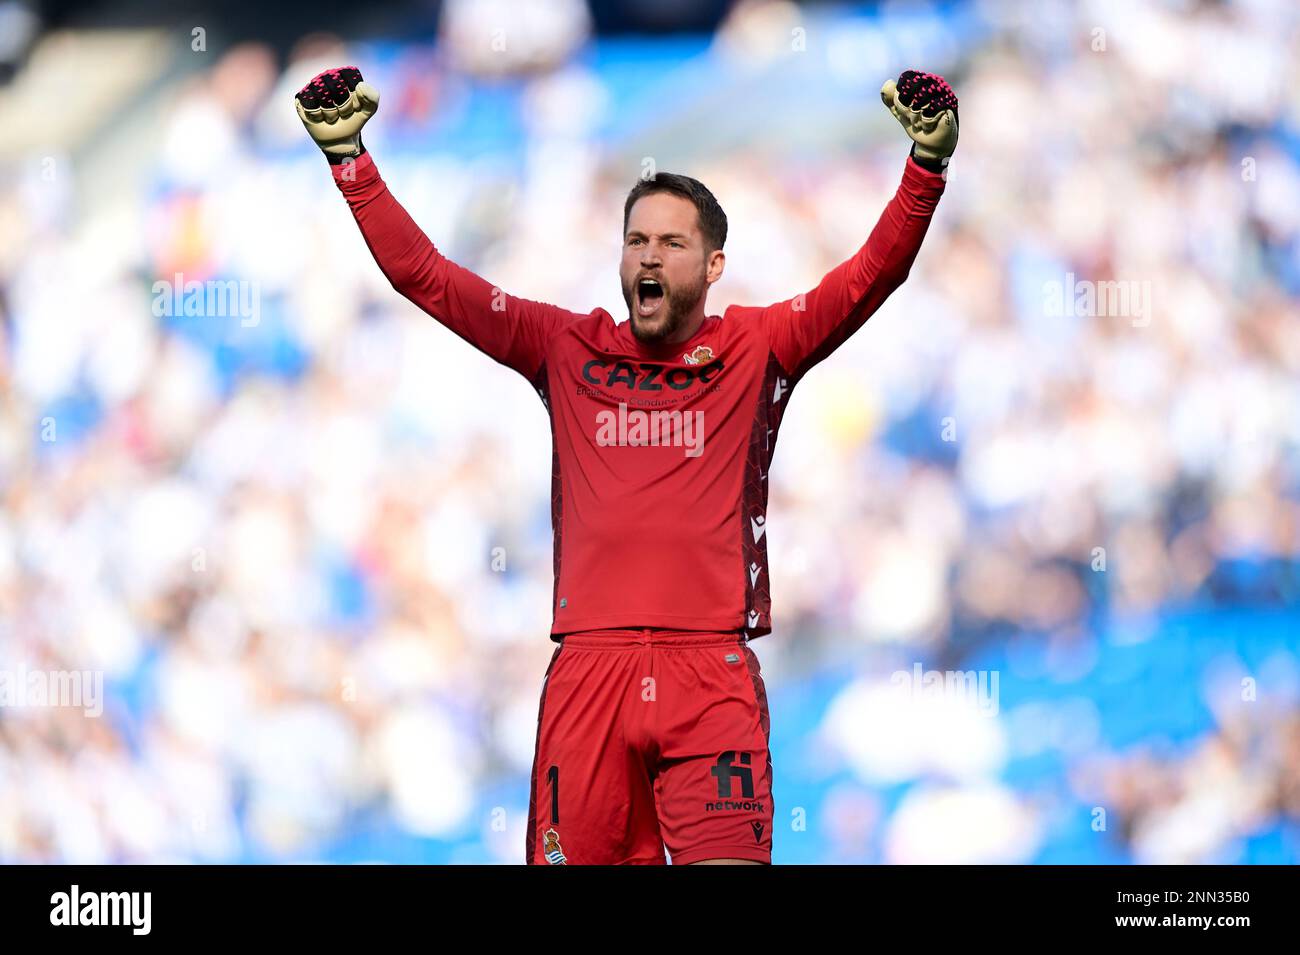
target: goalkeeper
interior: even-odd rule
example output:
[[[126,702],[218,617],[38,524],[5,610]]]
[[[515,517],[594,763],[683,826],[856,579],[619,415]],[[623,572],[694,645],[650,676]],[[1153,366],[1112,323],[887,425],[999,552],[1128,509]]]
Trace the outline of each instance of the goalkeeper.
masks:
[[[620,323],[602,307],[583,313],[510,295],[443,256],[389,192],[362,140],[363,127],[379,108],[380,94],[353,66],[321,73],[297,94],[298,114],[320,148],[376,262],[396,290],[482,352],[523,375],[546,405],[553,437],[552,521],[554,540],[553,653],[542,688],[524,857],[529,864],[664,864],[666,848],[674,863],[770,863],[774,816],[768,709],[759,663],[748,643],[772,629],[766,530],[767,479],[784,410],[800,379],[864,324],[908,275],[943,191],[958,136],[957,98],[942,77],[909,71],[883,85],[880,97],[913,142],[898,187],[861,247],[809,289],[780,302],[707,313],[706,296],[725,268],[726,215],[709,189],[691,177],[663,172],[636,182],[625,200],[619,276],[628,319]]]

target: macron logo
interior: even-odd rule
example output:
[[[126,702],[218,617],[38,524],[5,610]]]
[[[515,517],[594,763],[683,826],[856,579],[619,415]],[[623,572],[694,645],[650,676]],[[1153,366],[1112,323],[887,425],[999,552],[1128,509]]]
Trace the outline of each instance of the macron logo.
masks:
[[[51,896],[50,924],[58,926],[131,926],[134,935],[149,935],[151,928],[151,892],[96,892],[79,893],[79,885],[73,884],[70,892],[58,892]]]

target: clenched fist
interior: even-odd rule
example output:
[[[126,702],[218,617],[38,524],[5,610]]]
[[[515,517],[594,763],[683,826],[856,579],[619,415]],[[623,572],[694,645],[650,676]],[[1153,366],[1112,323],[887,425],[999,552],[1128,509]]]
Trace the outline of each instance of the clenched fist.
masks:
[[[321,72],[295,95],[297,111],[308,132],[330,161],[337,164],[366,152],[360,137],[361,129],[377,110],[380,96],[377,88],[364,81],[358,69],[349,66]]]
[[[909,136],[915,143],[914,154],[917,158],[941,163],[953,154],[958,140],[958,102],[955,93],[943,78],[937,75],[908,70],[902,73],[897,81],[888,80],[881,89],[881,99],[903,126]]]

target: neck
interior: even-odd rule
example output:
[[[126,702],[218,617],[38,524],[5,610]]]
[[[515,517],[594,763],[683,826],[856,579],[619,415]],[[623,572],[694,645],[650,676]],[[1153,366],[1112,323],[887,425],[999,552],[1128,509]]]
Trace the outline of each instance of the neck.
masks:
[[[702,301],[676,332],[663,341],[667,344],[678,344],[688,341],[697,333],[704,320],[705,311]]]

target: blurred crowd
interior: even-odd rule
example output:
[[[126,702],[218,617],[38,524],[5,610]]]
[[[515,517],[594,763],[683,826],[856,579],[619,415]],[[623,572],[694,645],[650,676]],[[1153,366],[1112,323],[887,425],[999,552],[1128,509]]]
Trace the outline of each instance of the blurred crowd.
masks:
[[[1047,859],[1062,818],[1093,834],[1091,807],[1108,807],[1111,825],[1069,861],[1219,861],[1253,832],[1300,825],[1300,694],[1288,679],[1260,680],[1260,707],[1154,679],[1126,702],[1160,738],[1164,690],[1195,695],[1211,715],[1206,729],[1170,750],[1062,731],[1052,792],[1002,778],[1034,720],[908,716],[905,760],[876,752],[877,722],[894,712],[878,690],[895,665],[964,669],[1027,642],[1061,694],[1117,641],[1167,640],[1164,621],[1187,608],[1240,621],[1300,604],[1300,9],[1281,1],[1230,3],[959,4],[929,62],[910,61],[927,20],[745,1],[671,79],[647,38],[648,87],[610,79],[581,8],[569,3],[544,70],[531,52],[508,81],[476,75],[481,27],[465,15],[442,43],[347,46],[326,35],[306,37],[287,59],[253,43],[218,52],[144,103],[154,132],[129,163],[24,157],[0,187],[0,667],[103,672],[107,699],[98,720],[69,707],[0,708],[0,862],[246,861],[386,856],[356,833],[399,833],[431,861],[520,861],[551,599],[550,442],[546,412],[527,384],[418,312],[387,285],[291,106],[292,93],[321,68],[356,62],[385,96],[365,140],[391,190],[446,254],[516,295],[624,316],[617,275],[622,203],[647,154],[708,184],[731,219],[726,277],[710,292],[709,314],[803,292],[860,246],[901,177],[907,142],[875,100],[880,81],[911,65],[947,74],[960,96],[961,139],[943,199],[910,279],[860,332],[800,383],[784,422],[770,487],[774,633],[756,644],[772,696],[778,813],[786,785],[829,845],[798,855],[779,815],[775,857],[803,861],[1033,861]],[[789,74],[806,95],[850,87],[858,107],[806,118],[794,100],[748,101],[753,85]],[[701,104],[754,115],[754,142],[690,147]],[[176,280],[237,286],[236,309],[176,309]],[[827,687],[817,705],[782,728],[782,688]],[[1271,657],[1277,674],[1300,653],[1292,625]]]

